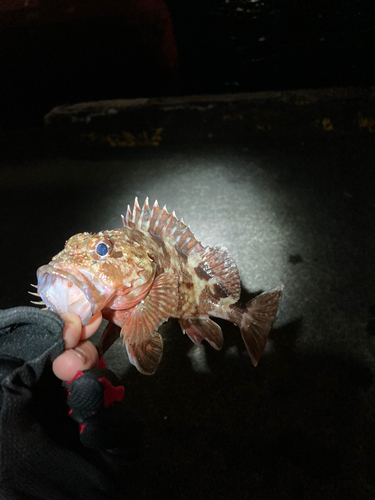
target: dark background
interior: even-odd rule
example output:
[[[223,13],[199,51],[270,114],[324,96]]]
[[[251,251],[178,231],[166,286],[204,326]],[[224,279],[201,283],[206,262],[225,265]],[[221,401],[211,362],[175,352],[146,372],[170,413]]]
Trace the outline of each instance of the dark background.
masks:
[[[41,123],[41,117],[53,107],[62,104],[102,99],[248,92],[270,90],[374,85],[374,21],[375,7],[370,0],[267,0],[169,0],[79,1],[51,0],[29,1],[7,0],[0,9],[0,102],[2,111],[0,123],[26,123],[30,121]]]
[[[285,287],[279,314],[264,357],[256,370],[252,367],[237,329],[223,321],[224,349],[218,353],[207,346],[195,347],[172,320],[161,328],[166,350],[158,372],[152,377],[141,376],[128,362],[123,347],[117,342],[106,355],[107,364],[123,379],[128,400],[146,423],[143,459],[123,498],[218,499],[375,499],[375,411],[374,394],[375,346],[374,129],[374,37],[373,4],[363,1],[186,1],[96,2],[30,1],[28,7],[10,0],[1,7],[0,83],[1,114],[0,185],[1,215],[0,308],[28,304],[29,283],[35,283],[35,271],[61,249],[66,239],[74,233],[119,227],[121,214],[137,195],[142,204],[146,196],[177,212],[205,245],[225,244],[239,266],[244,298],[282,283]],[[136,146],[98,142],[93,148],[88,144],[59,142],[60,135],[73,129],[77,115],[86,134],[104,109],[120,110],[120,102],[113,101],[106,107],[83,107],[80,114],[58,112],[49,127],[56,131],[52,136],[44,134],[43,117],[54,106],[101,99],[184,96],[194,94],[207,95],[193,101],[159,101],[166,114],[152,114],[146,105],[121,114],[113,129],[133,132]],[[256,109],[235,98],[242,92],[312,89],[317,90],[278,94],[278,100],[254,97]],[[138,132],[161,121],[164,128],[158,147],[140,147]],[[110,114],[98,126],[97,137],[105,137],[112,124]],[[354,86],[335,101],[339,91],[321,92],[321,88]],[[232,93],[221,105],[207,94]],[[168,140],[179,128],[187,132],[178,139]],[[195,124],[199,122],[200,137],[194,142]]]

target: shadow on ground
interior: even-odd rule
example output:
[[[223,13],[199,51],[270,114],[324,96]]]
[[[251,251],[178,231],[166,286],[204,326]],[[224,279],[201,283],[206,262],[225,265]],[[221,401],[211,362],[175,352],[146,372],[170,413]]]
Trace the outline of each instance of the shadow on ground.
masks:
[[[223,331],[226,339],[223,351],[217,352],[208,346],[202,347],[206,356],[206,374],[192,371],[188,353],[191,348],[190,341],[178,331],[178,325],[169,324],[165,356],[156,376],[144,378],[133,370],[127,373],[125,384],[129,401],[145,421],[144,461],[140,466],[140,482],[136,487],[138,498],[216,498],[254,498],[258,499],[311,498],[370,498],[375,493],[374,474],[374,418],[362,396],[373,386],[373,374],[365,363],[351,357],[325,353],[323,347],[307,355],[296,353],[294,346],[303,329],[303,321],[299,319],[273,331],[271,337],[273,348],[255,370],[243,348],[241,337],[230,326]]]

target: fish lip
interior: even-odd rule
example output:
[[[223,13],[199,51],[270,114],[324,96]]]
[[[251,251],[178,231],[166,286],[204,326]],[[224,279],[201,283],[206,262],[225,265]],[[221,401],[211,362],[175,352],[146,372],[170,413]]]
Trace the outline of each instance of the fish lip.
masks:
[[[70,272],[56,267],[50,264],[48,264],[40,267],[37,271],[38,289],[47,276],[53,276],[65,279],[65,280],[70,281],[80,289],[84,294],[91,306],[92,315],[96,314],[99,309],[99,304],[101,296],[100,292],[97,290],[83,274],[76,270],[74,275]],[[45,304],[54,310],[55,308],[53,304]],[[75,275],[79,273],[79,278]]]

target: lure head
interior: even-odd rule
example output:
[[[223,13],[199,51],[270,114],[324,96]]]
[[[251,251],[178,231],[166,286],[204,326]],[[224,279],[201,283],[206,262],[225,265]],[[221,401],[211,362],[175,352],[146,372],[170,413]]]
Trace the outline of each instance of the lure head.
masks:
[[[83,325],[87,324],[92,316],[104,308],[119,309],[127,309],[132,307],[142,300],[147,294],[153,282],[156,270],[156,266],[145,249],[138,243],[130,241],[125,232],[121,230],[103,231],[95,234],[80,233],[73,236],[67,241],[63,250],[53,257],[50,263],[39,268],[37,272],[38,284],[38,292],[47,307],[57,313],[74,312],[80,316]]]

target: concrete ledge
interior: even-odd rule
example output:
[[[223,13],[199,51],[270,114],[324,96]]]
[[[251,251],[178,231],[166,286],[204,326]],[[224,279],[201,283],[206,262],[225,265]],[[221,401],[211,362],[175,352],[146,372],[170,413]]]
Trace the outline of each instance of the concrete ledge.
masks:
[[[366,136],[375,133],[375,87],[367,88],[338,88],[227,95],[215,95],[144,99],[99,101],[60,106],[53,109],[45,117],[45,123],[55,139],[92,147],[106,147],[110,148],[164,145],[198,142],[243,142],[255,138],[263,137],[294,138],[305,137],[361,135]]]

